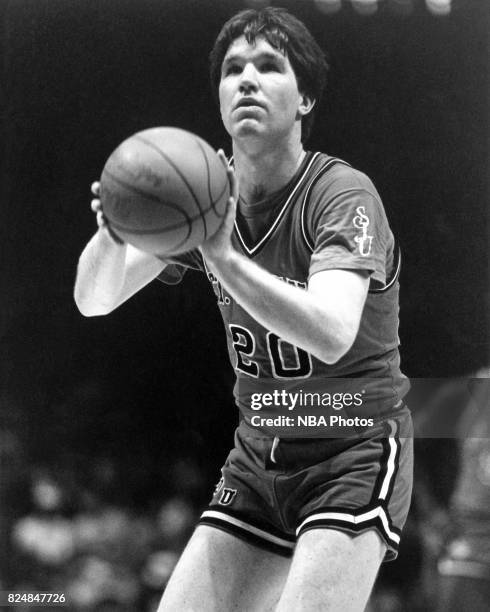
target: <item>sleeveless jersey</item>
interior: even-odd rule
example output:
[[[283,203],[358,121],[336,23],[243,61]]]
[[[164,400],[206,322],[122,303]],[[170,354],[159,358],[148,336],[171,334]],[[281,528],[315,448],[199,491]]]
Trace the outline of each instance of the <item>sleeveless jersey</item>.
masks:
[[[243,217],[237,214],[232,240],[234,249],[285,282],[307,291],[309,277],[321,271],[335,269],[365,271],[370,277],[370,285],[357,336],[352,347],[337,363],[329,365],[283,340],[262,326],[228,294],[216,277],[210,272],[198,250],[166,260],[167,266],[158,278],[164,282],[171,283],[179,282],[186,268],[194,268],[205,272],[214,289],[225,326],[229,353],[237,378],[234,392],[237,403],[245,418],[250,416],[250,397],[254,392],[263,393],[265,388],[283,383],[310,391],[316,389],[332,397],[335,392],[362,393],[362,402],[350,402],[349,415],[380,415],[394,412],[409,388],[408,380],[400,372],[398,325],[398,309],[400,257],[380,197],[369,178],[343,161],[323,154],[308,152],[299,171],[279,196],[268,222],[261,234],[252,238]]]

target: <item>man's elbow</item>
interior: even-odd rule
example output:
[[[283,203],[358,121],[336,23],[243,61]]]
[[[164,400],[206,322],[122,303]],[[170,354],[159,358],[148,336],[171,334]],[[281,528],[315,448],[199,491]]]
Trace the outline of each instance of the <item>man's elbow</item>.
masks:
[[[330,336],[323,339],[322,343],[315,355],[322,361],[328,365],[334,365],[344,357],[349,351],[354,343],[358,330],[358,325],[353,326],[345,326],[340,333],[334,337]]]
[[[114,310],[115,306],[107,304],[96,302],[92,300],[86,299],[75,291],[74,296],[74,300],[77,307],[80,313],[85,317],[103,316],[108,314]]]
[[[344,349],[336,348],[330,348],[327,350],[318,350],[315,356],[321,361],[322,361],[328,365],[333,365],[337,363],[348,351],[350,347]]]
[[[94,305],[76,302],[77,307],[79,311],[84,317],[88,317],[103,316],[109,314],[112,310],[106,307],[102,307],[99,305],[94,306]]]

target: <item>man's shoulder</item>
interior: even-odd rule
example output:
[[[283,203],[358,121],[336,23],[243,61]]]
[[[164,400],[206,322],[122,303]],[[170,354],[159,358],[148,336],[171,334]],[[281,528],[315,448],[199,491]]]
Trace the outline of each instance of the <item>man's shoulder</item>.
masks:
[[[333,196],[337,193],[340,193],[351,190],[357,190],[369,192],[374,196],[379,199],[379,195],[371,179],[362,171],[354,167],[347,161],[341,158],[323,153],[317,153],[316,160],[313,176],[315,183],[313,187],[316,192],[320,191],[324,194],[326,190]]]

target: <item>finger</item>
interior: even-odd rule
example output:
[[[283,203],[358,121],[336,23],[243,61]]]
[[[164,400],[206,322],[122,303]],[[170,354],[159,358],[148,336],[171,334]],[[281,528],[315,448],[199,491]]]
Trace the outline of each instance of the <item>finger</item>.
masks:
[[[91,192],[94,194],[92,195],[99,196],[100,194],[100,182],[98,181],[96,181],[92,183],[91,188]]]
[[[236,199],[232,197],[231,196],[228,200],[226,213],[225,214],[225,223],[228,222],[233,222],[236,216],[236,208],[237,206]]]
[[[238,198],[238,188],[236,174],[233,166],[229,164],[224,152],[221,148],[218,152],[218,155],[224,166],[226,171],[228,180],[230,185],[230,191],[234,198]]]
[[[217,153],[218,156],[220,160],[223,164],[226,170],[227,170],[229,166],[228,161],[224,152],[223,149],[219,149]]]
[[[229,198],[227,201],[227,206],[224,214],[220,222],[218,229],[214,232],[213,237],[217,236],[221,234],[227,234],[232,231],[236,214],[236,204],[234,198]]]
[[[99,199],[93,199],[91,202],[91,208],[93,212],[98,212],[102,210],[102,208],[101,203]]]
[[[230,191],[230,195],[237,200],[239,195],[238,183],[236,175],[233,168],[228,166],[227,171],[227,175],[229,183]]]
[[[96,217],[97,223],[99,227],[106,227],[107,225],[107,221],[102,211],[98,211]]]
[[[238,200],[239,195],[239,191],[238,180],[235,173],[233,168],[230,168],[228,172],[228,176],[230,187],[230,192],[232,197],[236,200]]]
[[[239,192],[238,183],[235,172],[233,167],[229,164],[223,149],[219,149],[217,153],[220,160],[223,164],[225,168],[230,187],[230,194],[236,199],[238,199]]]

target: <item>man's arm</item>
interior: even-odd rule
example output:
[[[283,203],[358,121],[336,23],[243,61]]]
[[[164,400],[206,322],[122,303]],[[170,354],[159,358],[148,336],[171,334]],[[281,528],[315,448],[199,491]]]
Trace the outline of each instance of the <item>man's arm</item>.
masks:
[[[164,269],[165,264],[153,256],[138,250],[130,245],[118,245],[112,239],[103,229],[99,229],[86,246],[80,257],[77,270],[74,293],[75,302],[81,313],[85,316],[95,316],[108,314],[146,285],[157,276]]]
[[[230,295],[252,316],[267,329],[289,342],[305,350],[326,363],[335,363],[350,349],[356,337],[369,285],[368,273],[345,270],[328,270],[316,273],[311,277],[307,291],[283,282],[253,262],[233,251],[227,257],[210,262],[213,271]]]
[[[367,271],[337,269],[320,271],[312,275],[306,291],[283,282],[270,273],[237,252],[233,247],[231,241],[238,197],[238,185],[233,169],[228,166],[224,153],[220,150],[218,154],[227,170],[232,194],[228,202],[228,208],[219,230],[200,247],[201,253],[213,272],[232,297],[252,316],[262,325],[286,341],[305,350],[327,364],[336,363],[351,347],[357,335],[363,310],[369,287],[369,275]]]
[[[74,299],[81,313],[85,316],[105,315],[112,311],[156,277],[164,269],[165,264],[155,257],[117,240],[111,232],[104,217],[99,199],[95,199],[92,203],[92,209],[96,214],[97,222],[99,229],[86,246],[79,259],[74,291]],[[99,184],[95,182],[92,188],[94,195],[98,198]]]

